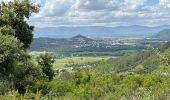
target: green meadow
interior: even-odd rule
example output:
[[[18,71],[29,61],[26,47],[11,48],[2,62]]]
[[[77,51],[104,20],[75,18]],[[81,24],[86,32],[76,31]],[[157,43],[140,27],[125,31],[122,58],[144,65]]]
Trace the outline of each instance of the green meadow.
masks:
[[[102,61],[108,60],[109,58],[113,58],[113,56],[102,56],[92,57],[88,56],[90,57],[84,56],[80,57],[66,57],[57,59],[56,58],[54,63],[53,66],[54,69],[59,69],[64,68],[65,65],[77,64],[81,64],[88,63],[89,61],[89,63],[93,62]],[[40,55],[41,54],[46,53],[44,52],[34,51],[29,53],[36,61],[36,57]]]
[[[103,61],[109,59],[108,57],[65,57],[67,58],[57,59],[56,60],[54,64],[54,69],[58,69],[62,68],[66,65],[75,64],[82,64],[90,62]]]

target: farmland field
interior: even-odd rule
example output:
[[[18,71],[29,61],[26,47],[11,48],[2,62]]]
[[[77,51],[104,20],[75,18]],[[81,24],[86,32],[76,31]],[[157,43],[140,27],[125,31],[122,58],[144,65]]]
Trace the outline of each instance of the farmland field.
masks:
[[[67,58],[57,59],[56,60],[54,64],[54,69],[56,69],[63,68],[67,63],[67,65],[74,64],[81,64],[91,62],[101,61],[109,59],[109,57],[65,57]]]
[[[56,59],[54,64],[53,65],[54,70],[55,69],[59,69],[64,67],[65,65],[78,64],[82,64],[90,62],[93,62],[106,60],[110,58],[116,58],[113,56],[101,56],[93,57],[87,56],[84,56],[80,57],[66,57],[58,59]],[[29,53],[32,57],[33,58],[36,60],[37,56],[39,56],[39,55],[44,53],[45,52],[34,51]]]

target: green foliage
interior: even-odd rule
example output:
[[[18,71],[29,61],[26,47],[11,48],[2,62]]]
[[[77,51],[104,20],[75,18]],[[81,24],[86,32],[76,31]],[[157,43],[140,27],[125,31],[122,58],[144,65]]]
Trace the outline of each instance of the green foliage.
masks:
[[[110,86],[112,85],[112,77],[111,77],[108,75],[103,74],[95,72],[96,71],[88,70],[89,69],[82,70],[78,69],[73,73],[72,86],[72,92],[71,92],[73,97],[84,99],[95,99],[104,98],[102,97],[110,91],[113,90],[114,87]]]
[[[44,95],[48,94],[50,92],[49,89],[50,89],[48,83],[49,85],[49,81],[46,79],[42,79],[38,81],[37,81],[35,85],[35,86],[32,87],[32,89],[34,93],[38,91],[37,90],[39,91]]]
[[[150,75],[129,75],[125,76],[121,82],[121,84],[119,90],[120,92],[117,94],[115,95],[118,95],[118,99],[119,98],[119,95],[121,99],[122,96],[121,95],[125,95],[124,96],[127,100],[131,98],[135,98],[140,100],[144,98],[149,95],[151,97],[149,98],[154,98],[154,100],[160,100],[160,99],[164,94],[164,92],[169,90],[169,86],[170,84],[167,83],[170,81],[170,79],[169,78],[160,76]]]
[[[24,95],[21,95],[17,92],[19,91],[11,91],[4,94],[5,95],[0,95],[0,99],[3,100],[12,100],[10,99],[15,100],[33,100],[31,99],[36,100],[40,100],[41,96],[42,96],[41,92],[38,91],[38,92],[34,94],[30,92],[26,92]]]
[[[17,39],[12,36],[10,36],[0,35],[0,81],[7,84],[9,89],[15,89],[19,91],[20,93],[24,93],[26,90],[26,88],[29,84],[29,86],[33,86],[37,80],[41,75],[42,73],[40,67],[31,60],[29,55],[26,53],[22,47],[22,45]]]
[[[10,36],[8,36],[0,35],[0,74],[1,78],[6,77],[4,76],[9,76],[9,75],[14,73],[14,69],[16,60],[21,56],[21,52],[23,52],[21,46],[22,46],[21,43],[18,42],[14,37]]]
[[[12,35],[16,37],[18,39],[24,44],[23,46],[24,48],[28,48],[32,41],[33,36],[32,32],[33,32],[34,27],[29,25],[25,20],[25,19],[29,19],[30,15],[35,12],[35,13],[39,11],[39,6],[33,4],[28,0],[15,0],[14,2],[10,2],[6,4],[4,3],[0,4],[0,34],[7,35]]]
[[[55,62],[55,55],[54,57],[52,53],[46,53],[46,52],[43,54],[39,54],[41,55],[37,58],[38,64],[42,67],[43,73],[49,78],[47,79],[52,80],[54,76],[54,71],[52,67],[53,67],[53,63]]]
[[[68,93],[72,91],[71,88],[72,90],[71,85],[71,84],[66,81],[60,80],[54,80],[49,83],[49,87],[48,87],[50,90],[50,95],[52,95],[58,97],[63,97]]]
[[[26,52],[25,49],[28,48],[32,40],[33,36],[32,31],[33,33],[33,26],[30,26],[25,19],[29,19],[29,18],[33,12],[38,12],[39,8],[39,6],[33,4],[28,0],[14,0],[14,2],[10,2],[6,3],[2,2],[0,5],[0,83],[1,81],[0,87],[1,85],[0,93],[3,94],[8,91],[13,90],[18,90],[19,93],[25,93],[26,91],[27,86],[31,89],[35,85],[37,81],[44,78],[42,70],[38,64],[36,64]]]
[[[102,61],[91,65],[93,66],[92,69],[97,70],[102,72],[106,72],[106,73],[114,71],[117,72],[124,72],[129,70],[133,68],[137,65],[139,64],[139,62],[136,56],[122,56],[124,57],[112,58],[105,61]]]
[[[67,100],[68,98],[71,100],[80,100],[78,99],[85,100],[130,100],[134,99],[139,100],[167,100],[170,96],[169,92],[170,82],[170,78],[165,76],[161,76],[149,74],[148,75],[144,74],[145,75],[135,74],[120,74],[122,75],[115,73],[105,74],[86,69],[82,70],[79,69],[72,73],[73,77],[71,81],[67,81],[62,79],[56,79],[52,81],[49,82],[45,81],[40,81],[37,83],[40,87],[41,85],[41,90],[35,94],[28,92],[26,92],[23,96],[28,98],[32,97],[32,98],[36,97],[40,98],[44,98],[45,100],[50,98],[56,100],[54,99],[61,100]],[[42,89],[44,88],[48,94],[42,95],[41,93],[43,92]],[[0,97],[9,97],[10,95],[9,93],[8,95],[4,94],[6,95]],[[21,95],[17,94],[16,98],[21,96]],[[13,95],[15,98],[15,91]]]
[[[44,78],[42,70],[40,66],[39,66],[29,59],[26,60],[22,62],[18,63],[15,69],[14,78],[12,81],[14,82],[16,90],[20,91],[19,92],[19,93],[23,93],[25,92],[27,87],[31,87],[30,88],[34,87],[34,85],[35,85],[37,81],[42,80]]]
[[[0,81],[0,85],[1,89],[0,90],[0,94],[3,94],[11,90],[16,90],[20,93],[25,93],[26,91],[27,86],[31,89],[35,85],[37,81],[44,78],[42,70],[39,65],[34,62],[28,54],[27,54],[25,49],[28,48],[32,40],[32,36],[33,26],[29,26],[25,20],[29,18],[31,14],[31,13],[36,12],[38,11],[39,7],[33,4],[28,0],[14,0],[14,2],[10,2],[6,4],[3,1],[0,5]]]

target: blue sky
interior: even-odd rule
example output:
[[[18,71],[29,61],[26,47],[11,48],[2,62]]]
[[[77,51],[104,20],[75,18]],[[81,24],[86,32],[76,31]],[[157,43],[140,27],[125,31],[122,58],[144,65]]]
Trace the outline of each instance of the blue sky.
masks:
[[[149,5],[154,5],[159,3],[159,0],[146,0],[146,4]]]
[[[38,3],[41,5],[41,9],[39,13],[35,14],[32,16],[30,21],[29,22],[37,27],[47,27],[72,26],[113,26],[111,27],[118,26],[140,25],[147,26],[155,26],[169,24],[170,22],[170,0],[32,0],[33,3]],[[0,1],[4,1],[7,2],[12,0],[0,0]]]

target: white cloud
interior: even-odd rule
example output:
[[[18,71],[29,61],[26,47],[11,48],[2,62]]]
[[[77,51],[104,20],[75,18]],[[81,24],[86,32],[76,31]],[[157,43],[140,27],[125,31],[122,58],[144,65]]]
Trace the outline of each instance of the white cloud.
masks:
[[[68,25],[108,25],[112,26],[125,24],[123,25],[132,25],[136,24],[145,25],[153,25],[166,24],[170,23],[170,0],[160,0],[159,3],[150,6],[146,4],[146,0],[31,0],[35,3],[40,3],[41,5],[41,9],[40,13],[37,14],[32,17],[30,22],[38,26],[50,26],[48,25],[54,26],[58,26],[63,25],[61,26]],[[0,0],[1,1],[10,1],[8,0]]]
[[[71,7],[74,0],[46,0],[45,3],[45,4],[42,8],[41,12],[39,13],[43,16],[62,16],[66,14],[67,12]]]
[[[119,0],[77,0],[74,6],[76,10],[83,10],[92,11],[96,10],[94,11],[101,10],[118,10],[121,6],[123,2],[120,2],[123,0],[117,1]]]

